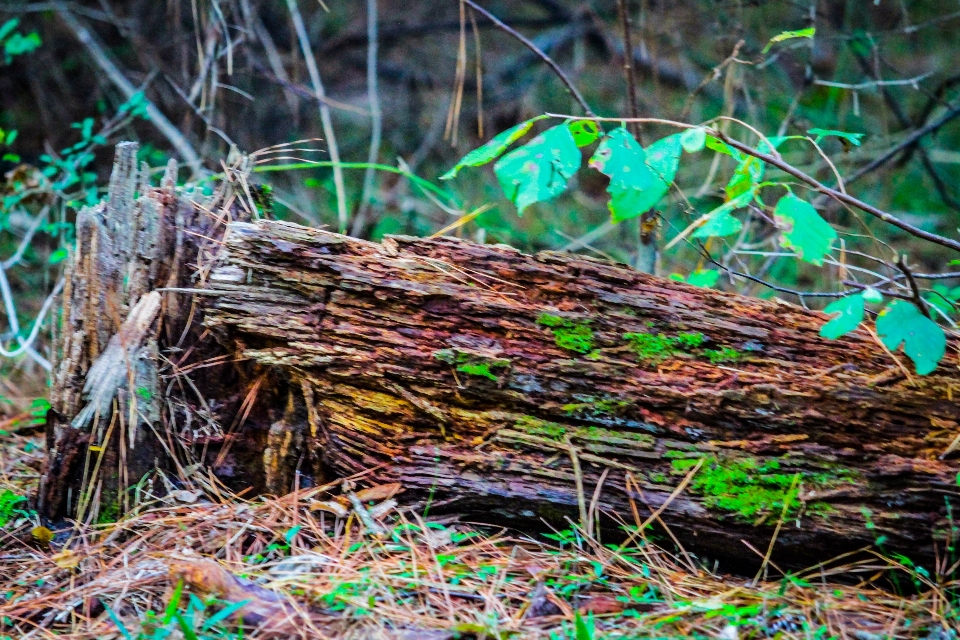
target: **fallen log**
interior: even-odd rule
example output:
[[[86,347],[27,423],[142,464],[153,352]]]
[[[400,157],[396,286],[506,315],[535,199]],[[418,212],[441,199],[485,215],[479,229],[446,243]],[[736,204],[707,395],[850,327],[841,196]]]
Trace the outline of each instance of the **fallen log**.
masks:
[[[530,256],[503,245],[480,245],[451,238],[389,237],[379,244],[283,222],[236,220],[237,204],[207,213],[169,191],[145,189],[138,202],[158,201],[161,223],[205,240],[195,247],[193,275],[183,274],[184,255],[157,258],[169,276],[152,284],[165,298],[152,347],[169,366],[159,368],[153,418],[140,411],[141,429],[161,445],[141,445],[162,466],[168,466],[174,439],[229,486],[279,493],[367,471],[375,481],[401,483],[406,501],[518,527],[580,523],[591,529],[644,520],[700,556],[756,563],[777,530],[774,560],[792,567],[883,541],[883,548],[931,563],[935,544],[952,543],[952,505],[959,497],[954,439],[958,436],[956,343],[933,376],[916,377],[863,329],[833,342],[818,337],[825,315],[776,300],[767,301],[688,286],[582,256],[545,252]],[[82,409],[76,397],[95,354],[69,378],[59,376],[55,398],[70,396],[74,404],[54,403],[49,437],[53,451],[43,493],[46,515],[66,515],[77,508],[63,497],[89,491],[91,473],[78,470],[90,442],[111,445],[87,426],[70,425]],[[71,313],[63,333],[88,334],[90,317]],[[138,395],[120,382],[120,410]],[[138,481],[142,466],[123,483],[113,482],[118,492]]]

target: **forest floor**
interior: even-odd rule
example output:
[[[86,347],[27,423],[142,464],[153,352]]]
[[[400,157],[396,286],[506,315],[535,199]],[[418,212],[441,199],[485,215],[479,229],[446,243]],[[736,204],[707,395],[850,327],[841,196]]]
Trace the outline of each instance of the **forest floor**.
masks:
[[[573,528],[547,537],[480,528],[392,509],[388,488],[359,511],[337,495],[340,486],[314,489],[294,495],[249,499],[225,494],[207,479],[148,503],[118,522],[79,526],[55,533],[41,527],[23,499],[35,490],[43,460],[43,435],[30,429],[0,434],[0,519],[4,520],[0,558],[0,638],[176,638],[195,639],[264,637],[440,639],[453,638],[540,638],[582,640],[641,637],[879,639],[914,637],[935,640],[956,639],[957,597],[936,586],[936,578],[881,557],[845,565],[843,558],[782,578],[771,565],[767,580],[717,574],[695,564],[689,555],[669,552],[642,538],[628,545],[603,545]],[[900,586],[920,585],[920,595],[896,595],[889,587],[891,574],[898,573]]]

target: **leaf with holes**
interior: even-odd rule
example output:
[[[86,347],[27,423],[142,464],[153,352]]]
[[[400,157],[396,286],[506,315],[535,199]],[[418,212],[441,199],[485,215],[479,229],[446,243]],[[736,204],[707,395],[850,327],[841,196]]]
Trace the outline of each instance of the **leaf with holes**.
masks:
[[[578,147],[584,147],[589,145],[596,141],[600,134],[598,126],[595,122],[588,120],[571,121],[567,125]]]
[[[495,164],[494,169],[504,194],[517,206],[520,215],[529,205],[554,198],[566,189],[568,180],[574,175],[581,165],[581,154],[568,127],[564,124],[550,128],[534,138],[531,142],[505,155]]]
[[[855,330],[863,320],[865,303],[864,296],[859,293],[839,299],[833,302],[825,308],[824,312],[829,314],[834,313],[838,314],[823,326],[819,332],[822,337],[833,340]]]
[[[481,166],[496,159],[514,142],[522,137],[530,130],[534,123],[547,117],[543,115],[528,120],[513,127],[499,134],[483,145],[469,152],[448,172],[441,176],[440,180],[448,180],[454,178],[462,168]]]
[[[903,344],[905,353],[913,362],[919,375],[927,375],[933,371],[945,354],[946,346],[946,337],[942,328],[934,322],[922,314],[914,304],[903,300],[896,300],[881,311],[876,320],[876,329],[884,345],[893,352]]]
[[[837,239],[837,233],[819,214],[813,206],[790,193],[781,198],[774,211],[775,222],[784,231],[779,241],[782,247],[794,250],[800,259],[819,266],[823,265],[823,258],[830,252],[832,243]]]
[[[669,186],[648,163],[648,155],[630,133],[625,128],[621,127],[612,131],[602,141],[590,161],[590,166],[611,178],[607,190],[611,197],[608,205],[613,223],[620,222],[641,215],[653,207],[669,191]],[[657,148],[657,169],[670,173],[671,166],[669,160],[669,149]]]
[[[609,205],[612,222],[620,222],[640,215],[652,208],[669,190],[678,170],[681,147],[679,134],[663,138],[644,150],[627,130],[621,127],[615,130],[603,141],[589,164],[612,179],[607,191],[612,195]]]
[[[701,238],[720,237],[734,234],[742,229],[742,222],[731,215],[731,211],[747,206],[752,200],[755,194],[751,191],[742,194],[718,207],[706,215],[705,222],[692,234],[694,238]]]

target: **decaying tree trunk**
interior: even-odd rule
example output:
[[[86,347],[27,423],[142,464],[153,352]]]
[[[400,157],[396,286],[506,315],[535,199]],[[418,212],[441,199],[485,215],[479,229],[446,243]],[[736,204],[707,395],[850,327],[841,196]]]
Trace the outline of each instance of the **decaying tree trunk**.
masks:
[[[958,500],[954,387],[960,390],[955,343],[934,376],[917,377],[901,366],[863,329],[835,342],[817,337],[825,316],[792,305],[695,288],[579,256],[546,252],[531,256],[501,245],[479,245],[454,239],[387,238],[381,245],[283,222],[230,222],[224,229],[161,190],[145,193],[199,228],[191,237],[222,238],[193,254],[194,278],[151,280],[167,302],[153,333],[161,359],[177,362],[159,373],[156,419],[140,411],[140,420],[172,446],[175,440],[232,487],[276,492],[371,470],[368,479],[402,483],[407,498],[484,521],[524,525],[570,520],[612,525],[618,516],[631,523],[652,513],[686,549],[715,558],[758,560],[745,541],[763,553],[781,519],[773,560],[795,566],[868,545],[884,535],[885,548],[927,561],[950,534],[950,508]],[[90,427],[76,422],[83,402],[59,400],[54,462],[46,477],[48,514],[77,509],[61,500],[53,508],[50,488],[80,492]],[[63,332],[87,336],[88,362],[107,349],[108,331],[94,341],[75,286]],[[70,379],[58,378],[58,395],[74,397],[88,370],[80,367]],[[97,253],[81,244],[81,257]]]

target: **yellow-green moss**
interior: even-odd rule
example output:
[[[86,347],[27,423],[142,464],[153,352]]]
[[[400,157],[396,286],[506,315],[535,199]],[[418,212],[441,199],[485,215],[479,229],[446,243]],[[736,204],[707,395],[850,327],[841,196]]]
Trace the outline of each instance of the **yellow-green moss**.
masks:
[[[779,516],[788,501],[787,517],[795,515],[802,506],[796,495],[802,483],[804,490],[821,490],[854,480],[854,474],[848,470],[840,469],[834,471],[813,473],[790,470],[782,458],[761,459],[750,456],[709,456],[697,458],[670,456],[668,451],[667,457],[674,457],[671,464],[674,474],[685,474],[703,459],[703,464],[691,482],[690,489],[692,493],[702,496],[704,506],[729,513],[736,518],[748,521],[756,520],[761,515],[771,514]],[[831,509],[826,503],[814,503],[813,508],[808,510],[819,515],[827,515]]]
[[[438,360],[456,366],[457,371],[470,375],[486,377],[496,382],[499,380],[498,375],[492,370],[500,368],[506,368],[510,363],[508,359],[491,358],[478,354],[455,349],[445,349],[434,352],[433,356]]]
[[[547,327],[552,334],[556,345],[561,348],[583,354],[587,354],[593,350],[594,340],[594,333],[589,324],[590,320],[582,320],[576,321],[545,313],[541,313],[537,319],[537,323],[542,326]]]

